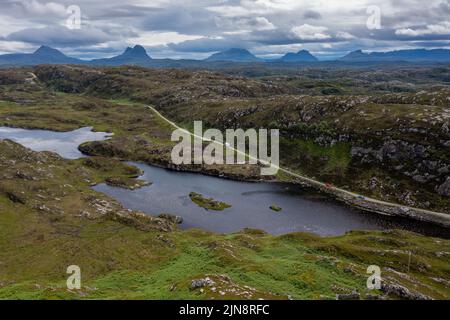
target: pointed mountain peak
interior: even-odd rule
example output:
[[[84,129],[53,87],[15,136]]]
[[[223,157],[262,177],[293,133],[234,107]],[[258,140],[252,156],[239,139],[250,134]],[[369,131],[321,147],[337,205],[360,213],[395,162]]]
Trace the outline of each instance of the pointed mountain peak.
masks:
[[[108,58],[92,60],[91,63],[99,65],[146,65],[151,62],[152,58],[148,55],[144,47],[140,45],[136,45],[133,47],[127,47],[122,54]]]
[[[43,45],[41,47],[36,50],[33,54],[33,55],[40,56],[65,56],[63,53],[56,49]]]
[[[140,45],[135,45],[133,49],[133,52],[138,53],[145,53],[146,55],[146,51],[144,47]]]
[[[144,47],[140,45],[136,45],[132,48],[133,47],[127,47],[122,56],[132,57],[134,58],[151,59],[149,55],[147,53]]]
[[[368,55],[361,50],[361,49],[357,50],[356,50],[349,53],[348,56],[356,56],[354,57],[360,56],[364,56]]]
[[[123,54],[126,54],[132,51],[134,49],[131,47],[127,47],[124,52]]]

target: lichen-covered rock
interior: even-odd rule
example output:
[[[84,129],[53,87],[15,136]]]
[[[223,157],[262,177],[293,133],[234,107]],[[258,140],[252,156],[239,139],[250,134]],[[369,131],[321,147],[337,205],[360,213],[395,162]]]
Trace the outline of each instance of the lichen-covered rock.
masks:
[[[175,224],[182,224],[183,222],[183,218],[180,216],[173,215],[169,214],[161,214],[157,217],[159,218],[167,220]]]
[[[450,197],[450,177],[448,177],[446,181],[440,186],[439,186],[438,190],[437,190],[439,194],[443,196]]]
[[[192,280],[191,285],[191,289],[195,289],[209,286],[210,287],[216,284],[215,283],[215,282],[208,277],[205,278]]]
[[[398,297],[402,299],[411,300],[431,300],[431,298],[423,294],[417,292],[413,292],[411,291],[407,288],[401,285],[395,284],[382,283],[381,290],[387,295],[392,295]]]
[[[336,295],[336,300],[360,300],[361,297],[359,293],[355,291],[349,294],[340,294]]]

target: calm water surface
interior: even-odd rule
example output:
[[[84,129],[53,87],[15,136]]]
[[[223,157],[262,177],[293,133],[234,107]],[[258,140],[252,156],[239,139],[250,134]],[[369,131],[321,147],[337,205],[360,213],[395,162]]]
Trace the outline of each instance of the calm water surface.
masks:
[[[184,220],[182,228],[200,228],[217,232],[225,233],[237,231],[247,228],[261,229],[273,234],[283,234],[293,232],[310,232],[324,236],[341,235],[350,230],[379,230],[391,228],[400,228],[425,233],[433,232],[434,228],[428,225],[395,218],[385,217],[375,214],[365,213],[342,204],[316,192],[292,185],[269,183],[253,183],[232,181],[199,174],[178,172],[172,171],[139,163],[129,162],[145,172],[141,179],[152,182],[152,185],[133,191],[113,187],[103,184],[94,187],[95,190],[105,193],[121,202],[124,207],[145,212],[150,214],[161,213],[169,213],[182,216]],[[209,211],[199,207],[190,200],[189,193],[193,191],[229,204],[233,207],[220,211]],[[269,208],[274,204],[282,208],[282,212],[275,212]]]
[[[107,139],[111,135],[104,132],[93,132],[91,127],[86,127],[68,132],[56,132],[45,130],[32,130],[16,128],[0,127],[0,139],[9,139],[21,144],[26,147],[36,151],[50,151],[55,152],[67,159],[77,159],[85,156],[77,149],[79,145],[85,142],[92,141],[98,141]]]

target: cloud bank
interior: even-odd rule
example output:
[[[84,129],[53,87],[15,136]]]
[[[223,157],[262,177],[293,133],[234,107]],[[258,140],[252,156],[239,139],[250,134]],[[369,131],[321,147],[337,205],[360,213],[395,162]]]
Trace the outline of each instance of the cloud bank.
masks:
[[[50,1],[39,0],[3,0],[0,15],[0,52],[6,53],[16,50],[31,50],[42,44],[59,48],[75,56],[96,58],[102,56],[107,52],[112,55],[122,51],[124,47],[138,43],[144,45],[153,57],[186,58],[201,58],[215,52],[234,47],[246,48],[262,57],[276,57],[290,51],[306,49],[324,59],[337,57],[356,49],[379,51],[424,47],[450,47],[450,0],[430,0],[425,3],[419,0],[349,0],[345,1],[268,0],[112,0],[105,1],[75,0]],[[76,4],[81,10],[81,29],[72,30],[66,27],[66,22],[69,17],[68,6]],[[371,5],[379,9],[379,28],[371,28],[367,22],[376,19],[368,9]]]

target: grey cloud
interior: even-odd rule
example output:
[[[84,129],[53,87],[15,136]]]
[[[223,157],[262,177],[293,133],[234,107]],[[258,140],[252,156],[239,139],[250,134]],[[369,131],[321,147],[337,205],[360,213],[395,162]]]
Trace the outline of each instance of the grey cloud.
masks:
[[[84,28],[77,30],[71,30],[65,27],[48,27],[46,28],[34,28],[26,29],[13,33],[6,37],[7,40],[14,41],[19,41],[39,45],[43,44],[46,45],[60,47],[82,46],[102,43],[114,40],[114,36],[97,29]]]
[[[309,19],[318,20],[322,18],[321,14],[319,12],[312,10],[307,10],[303,13],[303,17],[306,19]]]
[[[450,1],[448,1],[441,3],[439,6],[439,10],[447,14],[450,14]]]
[[[203,9],[196,10],[190,9],[171,8],[167,9],[156,9],[148,13],[143,20],[139,23],[139,27],[145,30],[172,31],[188,34],[197,34],[210,35],[220,33],[221,29],[217,25],[215,16]]]
[[[184,42],[176,44],[171,43],[167,45],[171,50],[179,52],[209,52],[222,51],[234,47],[238,47],[242,48],[251,49],[256,44],[254,43],[235,38],[200,38],[202,39],[184,41]]]
[[[23,30],[12,29],[8,32],[1,24],[4,40],[19,41],[35,45],[44,44],[60,47],[71,47],[82,55],[98,52],[100,56],[104,48],[114,46],[114,51],[140,37],[145,42],[145,34],[171,31],[186,35],[194,35],[202,38],[170,45],[171,38],[167,39],[167,45],[153,47],[158,51],[167,55],[192,52],[203,53],[223,50],[231,47],[256,48],[264,55],[264,47],[271,47],[297,45],[322,50],[320,46],[325,43],[331,52],[339,52],[358,48],[385,49],[443,43],[450,39],[448,34],[423,34],[411,32],[395,32],[401,28],[416,30],[450,20],[450,0],[428,0],[426,4],[419,0],[361,0],[362,6],[349,6],[344,3],[332,10],[315,6],[307,7],[307,1],[298,0],[299,5],[292,9],[277,9],[277,4],[281,7],[289,1],[217,0],[150,0],[146,1],[130,0],[113,0],[103,1],[81,0],[32,0],[16,0],[1,1],[2,7],[0,18],[5,17],[12,19],[15,25],[21,25]],[[79,30],[69,30],[59,26],[66,20],[63,8],[73,4],[80,6],[86,28]],[[367,4],[379,5],[382,10],[382,30],[367,30],[366,23],[368,16],[366,9]],[[326,28],[328,37],[300,37],[292,32],[292,28],[304,25]],[[230,10],[211,11],[209,7],[230,6]],[[345,33],[355,37],[344,37]],[[49,6],[49,2],[58,3]],[[267,53],[275,53],[267,49]]]

